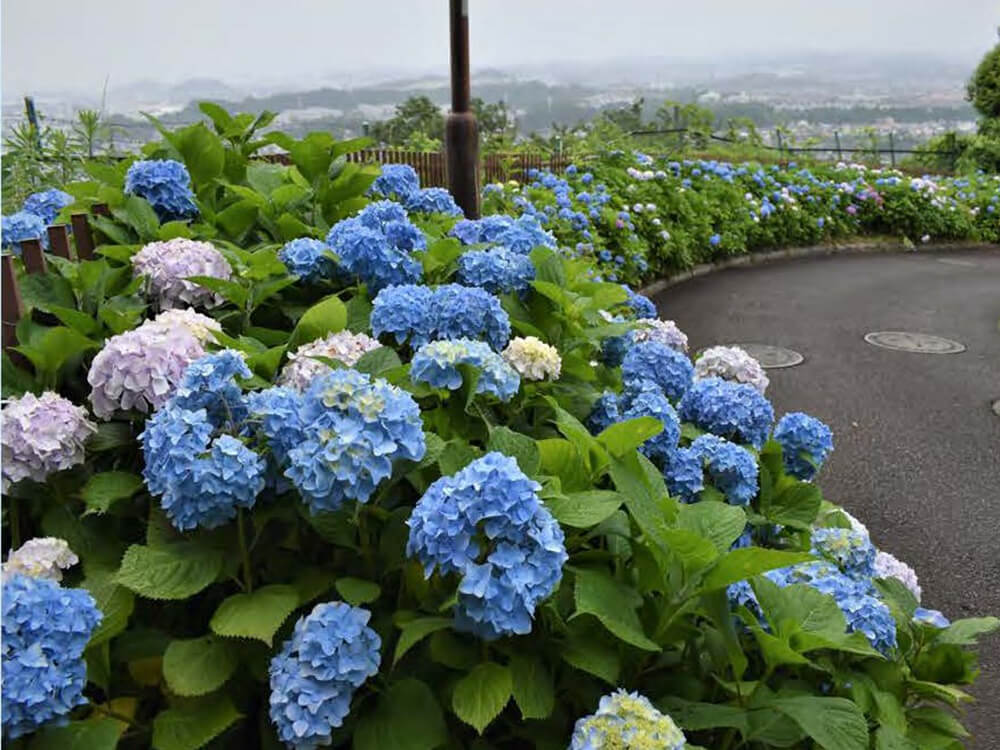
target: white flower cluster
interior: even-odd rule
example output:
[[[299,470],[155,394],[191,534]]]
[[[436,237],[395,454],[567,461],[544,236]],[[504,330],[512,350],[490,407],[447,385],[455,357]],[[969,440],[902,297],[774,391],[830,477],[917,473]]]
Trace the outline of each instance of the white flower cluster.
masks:
[[[914,595],[919,603],[922,593],[916,572],[907,564],[899,560],[892,554],[879,550],[875,560],[875,575],[879,578],[896,578],[906,586]]]
[[[635,343],[647,341],[657,341],[681,353],[686,353],[688,349],[688,338],[685,333],[678,328],[675,322],[671,320],[649,319],[642,319],[632,333],[632,338]]]
[[[700,379],[712,377],[719,377],[723,379],[751,385],[763,396],[769,384],[769,380],[759,362],[739,347],[716,346],[705,350],[695,362],[695,376]]]
[[[543,342],[535,336],[513,338],[502,353],[503,359],[524,378],[537,381],[546,379],[557,380],[561,372],[561,359],[557,349]]]
[[[185,327],[202,343],[214,342],[213,332],[222,333],[222,327],[215,319],[199,313],[192,309],[175,309],[167,310],[157,315],[151,324],[173,328],[179,325]]]
[[[88,417],[86,410],[53,392],[45,392],[39,398],[30,392],[10,400],[2,410],[2,485],[5,492],[9,485],[28,478],[42,483],[49,474],[66,469],[83,462],[85,458],[85,442],[96,430],[96,426]]]
[[[16,550],[10,552],[7,561],[2,567],[2,577],[4,581],[16,574],[61,581],[62,571],[75,565],[79,560],[65,540],[53,537],[33,538]]]
[[[289,355],[289,360],[283,368],[278,381],[279,385],[288,386],[300,391],[306,390],[314,378],[330,370],[329,365],[314,357],[322,357],[339,361],[352,368],[364,354],[380,347],[379,342],[363,333],[353,333],[349,331],[341,331],[300,346],[294,353]]]

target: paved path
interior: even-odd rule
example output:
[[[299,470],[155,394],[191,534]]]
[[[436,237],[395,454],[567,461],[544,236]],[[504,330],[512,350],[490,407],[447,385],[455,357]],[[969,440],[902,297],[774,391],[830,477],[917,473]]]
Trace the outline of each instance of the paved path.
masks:
[[[1000,249],[977,251],[829,257],[726,270],[670,287],[655,298],[662,318],[672,319],[689,335],[692,351],[717,343],[754,342],[786,346],[805,355],[804,365],[767,372],[772,382],[768,392],[778,413],[799,409],[825,420],[835,432],[835,451],[818,479],[826,497],[846,507],[868,525],[876,544],[911,564],[919,574],[925,606],[940,609],[953,619],[983,614],[1000,615],[1000,419],[989,407],[1000,395]],[[993,635],[981,654],[982,675],[974,691],[980,701],[968,710],[968,723],[976,738],[969,746],[991,750],[1000,748],[1000,636]],[[952,355],[926,355],[878,349],[864,342],[864,334],[878,329],[929,333],[961,341],[968,351]]]

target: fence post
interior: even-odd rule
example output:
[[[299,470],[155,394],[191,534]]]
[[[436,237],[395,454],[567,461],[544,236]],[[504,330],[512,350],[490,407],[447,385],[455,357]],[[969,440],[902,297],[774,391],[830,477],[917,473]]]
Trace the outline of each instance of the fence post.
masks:
[[[93,258],[94,242],[87,215],[88,214],[71,214],[71,221],[76,247],[76,252],[78,260],[89,260]]]
[[[68,260],[71,259],[68,228],[65,224],[60,224],[47,227],[50,246],[53,254]]]
[[[888,135],[889,142],[890,158],[891,165],[894,169],[896,165],[895,151],[894,148],[894,135],[891,130]]]
[[[784,160],[784,149],[780,129],[776,129],[775,131],[777,146],[779,153],[779,163]]]
[[[46,273],[47,268],[43,250],[39,239],[27,239],[21,241],[22,258],[26,271],[30,274]]]
[[[838,157],[838,161],[843,161],[843,155],[841,143],[839,133],[838,131],[834,131],[836,146]]]
[[[23,304],[13,265],[13,256],[4,254],[0,260],[2,264],[2,345],[5,350],[17,345],[16,327],[18,322],[23,314]],[[17,353],[11,351],[12,356]]]

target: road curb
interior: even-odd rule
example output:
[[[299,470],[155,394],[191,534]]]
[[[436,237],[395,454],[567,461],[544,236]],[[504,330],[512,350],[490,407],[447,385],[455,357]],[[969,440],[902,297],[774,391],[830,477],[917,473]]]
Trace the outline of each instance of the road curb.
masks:
[[[988,249],[1000,249],[1000,245],[982,242],[947,242],[923,244],[917,247],[908,247],[898,242],[872,241],[789,248],[765,252],[747,253],[711,263],[700,264],[691,268],[652,282],[638,291],[645,296],[653,296],[668,288],[692,279],[732,268],[770,264],[786,260],[846,254],[903,253],[925,253],[929,252]]]

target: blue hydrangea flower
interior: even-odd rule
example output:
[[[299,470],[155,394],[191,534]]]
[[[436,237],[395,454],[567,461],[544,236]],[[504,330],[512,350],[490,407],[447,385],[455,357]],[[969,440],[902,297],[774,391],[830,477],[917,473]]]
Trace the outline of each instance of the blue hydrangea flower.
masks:
[[[694,502],[699,492],[704,489],[704,473],[703,462],[700,454],[689,448],[679,448],[672,453],[665,464],[663,471],[668,490],[672,496],[678,497],[685,502]]]
[[[587,419],[587,427],[596,435],[611,425],[621,421],[620,407],[618,395],[610,391],[605,391],[595,403],[590,414]]]
[[[377,336],[387,333],[393,336],[397,344],[402,345],[409,342],[415,349],[431,340],[434,328],[433,305],[434,292],[430,287],[419,285],[406,284],[387,287],[378,293],[374,300],[371,318],[372,331]]]
[[[478,287],[468,287],[457,284],[446,284],[435,289],[433,299],[433,337],[437,339],[456,339],[461,338],[484,339],[497,351],[502,351],[508,342],[511,330],[508,314],[503,310],[497,297]]]
[[[391,475],[394,462],[401,460],[419,461],[426,449],[419,407],[409,394],[381,379],[374,379],[352,369],[333,370],[315,379],[303,397],[300,413],[302,428],[300,439],[287,453],[289,465],[285,473],[303,496],[313,513],[336,510],[348,499],[366,503],[380,482]]]
[[[46,724],[63,725],[73,709],[87,702],[82,693],[87,681],[87,669],[83,654],[91,635],[103,618],[91,595],[83,589],[65,589],[51,579],[16,574],[4,581],[2,587],[2,725],[5,738],[14,739],[30,733]]]
[[[918,606],[914,611],[913,616],[913,621],[919,623],[933,626],[937,628],[943,629],[950,626],[950,621],[944,614],[937,610],[927,609]]]
[[[314,750],[331,744],[333,729],[341,726],[350,711],[350,704],[355,690],[379,671],[381,660],[381,638],[368,624],[370,612],[338,601],[318,604],[308,616],[303,617],[296,623],[293,633],[270,663],[270,715],[280,739],[293,750]]]
[[[758,465],[753,455],[744,448],[714,435],[702,435],[692,443],[690,449],[698,455],[704,466],[713,485],[726,496],[727,502],[734,505],[748,505],[758,492]]]
[[[423,235],[409,220],[403,207],[390,201],[378,201],[368,205],[355,217],[343,220],[332,227],[326,238],[326,243],[338,257],[340,264],[348,273],[361,279],[368,286],[370,294],[376,294],[387,286],[419,282],[422,275],[422,265],[412,254],[426,249],[426,241]]]
[[[46,225],[52,224],[62,209],[74,203],[74,198],[64,191],[52,188],[31,194],[25,201],[22,208],[24,212],[32,213],[41,218]]]
[[[141,160],[133,163],[127,170],[124,187],[125,193],[139,196],[148,201],[162,222],[186,218],[196,215],[198,211],[191,188],[191,178],[185,165],[175,160]]]
[[[514,292],[521,293],[526,291],[535,277],[535,268],[528,257],[514,252],[502,247],[498,247],[490,250],[465,252],[458,260],[458,280],[465,286],[481,287],[493,294],[498,294]]]
[[[394,198],[404,203],[415,193],[420,190],[419,176],[413,167],[407,164],[386,164],[381,167],[380,173],[369,189],[369,193],[387,198]]]
[[[411,363],[411,380],[415,383],[424,382],[436,388],[456,390],[461,387],[463,379],[458,366],[464,364],[473,366],[481,370],[475,393],[493,394],[502,401],[509,401],[520,389],[520,376],[503,358],[483,342],[466,339],[457,339],[430,342],[417,351]]]
[[[336,262],[329,256],[330,248],[322,242],[313,238],[303,237],[291,241],[285,244],[279,252],[278,256],[292,274],[307,282],[314,282],[334,278],[336,271]]]
[[[768,630],[767,623],[763,621],[763,614],[759,602],[753,589],[748,581],[744,580],[727,586],[727,597],[731,610],[737,610],[742,607],[746,608],[756,617],[756,622],[747,624],[761,624]]]
[[[694,367],[685,355],[658,341],[646,340],[634,345],[626,352],[622,366],[622,376],[626,387],[644,380],[653,382],[662,389],[666,396],[673,400],[679,399],[687,392],[693,381]]]
[[[241,353],[235,350],[227,349],[201,357],[193,362],[186,368],[182,379],[171,399],[172,405],[191,411],[205,409],[210,420],[218,427],[225,423],[238,424],[246,418],[247,411],[242,390],[236,382],[237,378],[250,378],[252,374]]]
[[[678,409],[681,420],[693,423],[701,429],[737,442],[749,443],[759,450],[766,440],[774,419],[774,413],[770,402],[751,385],[730,382],[714,377],[696,380],[683,397]]]
[[[455,613],[455,627],[489,640],[503,636],[530,633],[536,605],[550,595],[559,583],[567,556],[562,529],[538,498],[540,485],[523,474],[514,459],[493,451],[469,464],[455,475],[436,480],[420,498],[408,522],[410,529],[406,555],[417,558],[424,566],[428,578],[436,568],[443,574],[455,573],[461,576]]]
[[[303,427],[300,414],[301,392],[289,387],[277,386],[248,394],[247,403],[250,418],[256,422],[260,431],[266,439],[267,445],[279,465],[285,463],[289,451],[297,445],[300,439]]]
[[[536,247],[541,246],[556,248],[557,242],[554,236],[543,229],[538,218],[529,214],[524,214],[515,220],[511,216],[499,215],[491,215],[479,220],[464,220],[457,223],[451,231],[451,235],[456,237],[465,244],[487,243],[500,245],[519,254],[527,254]]]
[[[774,429],[773,437],[783,448],[783,461],[786,472],[802,480],[811,480],[815,475],[827,457],[833,450],[833,437],[830,428],[823,422],[801,412],[785,414]]]
[[[601,698],[598,709],[594,714],[578,719],[574,727],[569,750],[611,750],[616,747],[625,750],[645,748],[660,750],[683,750],[687,745],[685,736],[670,716],[660,713],[645,696],[620,689]]]
[[[811,534],[812,553],[836,564],[845,574],[858,578],[872,578],[875,574],[875,563],[877,552],[867,533],[843,528],[815,528]]]
[[[462,210],[455,202],[453,197],[449,191],[440,187],[430,187],[421,189],[410,195],[405,202],[407,210],[422,213],[438,213],[456,216],[462,216]]]
[[[667,460],[672,452],[676,450],[680,437],[680,424],[676,412],[658,385],[650,381],[642,381],[632,384],[624,393],[620,405],[622,409],[621,421],[641,417],[653,417],[662,423],[663,429],[659,434],[645,441],[640,448],[641,452],[655,462],[661,463]]]
[[[658,314],[655,305],[650,299],[634,291],[627,285],[623,284],[622,287],[626,292],[628,296],[625,304],[634,312],[636,319],[658,319]]]
[[[38,239],[44,248],[48,249],[48,241],[46,223],[42,218],[35,214],[24,211],[20,211],[13,214],[3,216],[0,222],[0,240],[3,248],[9,250],[16,255],[21,256],[21,240]]]

